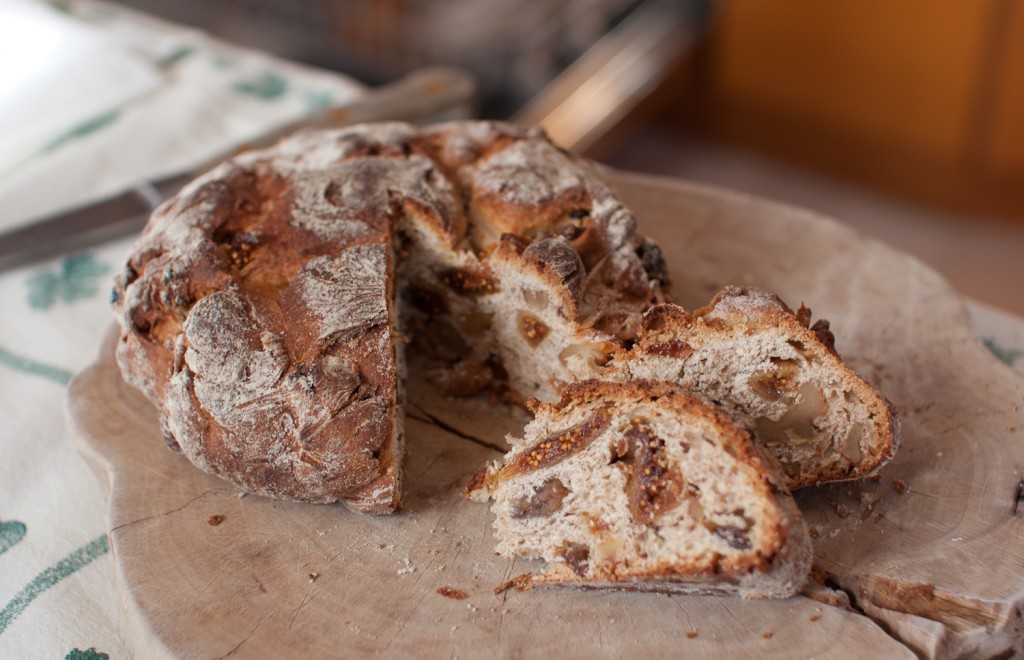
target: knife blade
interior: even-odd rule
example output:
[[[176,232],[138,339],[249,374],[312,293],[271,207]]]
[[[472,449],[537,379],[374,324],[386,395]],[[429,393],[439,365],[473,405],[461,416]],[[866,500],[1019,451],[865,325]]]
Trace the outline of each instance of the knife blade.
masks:
[[[474,113],[476,86],[472,78],[464,71],[447,67],[433,67],[414,72],[399,80],[370,90],[363,96],[345,105],[324,110],[279,127],[187,171],[136,184],[130,189],[105,199],[47,216],[0,234],[0,271],[51,256],[94,245],[141,230],[153,210],[164,200],[174,195],[188,182],[220,162],[247,150],[269,146],[285,135],[302,128],[329,128],[364,122],[390,119],[413,122],[470,117]]]

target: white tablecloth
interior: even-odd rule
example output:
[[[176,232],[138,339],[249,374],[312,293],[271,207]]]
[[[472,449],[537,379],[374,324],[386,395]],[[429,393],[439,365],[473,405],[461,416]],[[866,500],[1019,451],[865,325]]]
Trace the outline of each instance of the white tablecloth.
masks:
[[[121,45],[127,51],[160,70],[164,84],[152,92],[52,136],[46,148],[11,171],[0,173],[0,230],[67,206],[121,192],[139,179],[182,172],[266,132],[315,111],[344,103],[360,96],[366,88],[346,76],[307,67],[221,42],[197,30],[184,28],[115,6],[86,0],[76,0],[67,5],[67,12]],[[15,129],[0,125],[0,132]]]
[[[128,655],[119,638],[115,580],[106,534],[106,503],[96,478],[73,447],[64,419],[64,397],[70,376],[94,360],[101,336],[113,321],[108,302],[113,274],[119,268],[130,243],[128,238],[83,253],[69,254],[46,263],[0,273],[0,623],[0,658],[124,658]],[[127,189],[139,178],[176,173],[308,113],[358,98],[366,88],[345,76],[306,67],[221,42],[201,32],[160,21],[114,5],[76,0],[64,4],[64,11],[157,67],[163,78],[159,88],[47,139],[47,147],[0,175],[0,231],[23,224],[40,215]]]

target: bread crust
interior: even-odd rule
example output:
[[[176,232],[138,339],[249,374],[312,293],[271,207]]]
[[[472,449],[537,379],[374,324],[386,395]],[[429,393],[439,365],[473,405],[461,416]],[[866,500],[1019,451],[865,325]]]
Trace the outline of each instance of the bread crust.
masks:
[[[200,467],[225,478],[248,492],[312,502],[342,502],[354,510],[382,513],[400,508],[402,444],[400,381],[403,329],[395,306],[405,251],[429,246],[448,261],[433,287],[469,297],[492,292],[488,264],[497,244],[518,246],[506,255],[557,291],[565,316],[575,318],[585,296],[585,258],[601,264],[615,251],[627,270],[643,267],[633,252],[644,240],[634,234],[635,222],[586,163],[552,146],[541,131],[495,122],[455,122],[422,129],[394,122],[323,131],[300,131],[268,149],[242,154],[194,181],[156,210],[114,284],[113,307],[122,331],[116,356],[125,378],[158,406],[167,443]],[[630,313],[638,319],[655,284],[642,277],[643,300],[613,286],[595,288],[595,295],[625,296]],[[402,245],[403,235],[416,237],[415,246]]]
[[[586,273],[582,260],[569,241],[561,236],[540,238],[528,244],[513,235],[505,234],[489,258],[489,263],[504,262],[518,270],[530,273],[545,284],[546,289],[557,292],[559,296],[562,316],[570,320],[577,319]]]

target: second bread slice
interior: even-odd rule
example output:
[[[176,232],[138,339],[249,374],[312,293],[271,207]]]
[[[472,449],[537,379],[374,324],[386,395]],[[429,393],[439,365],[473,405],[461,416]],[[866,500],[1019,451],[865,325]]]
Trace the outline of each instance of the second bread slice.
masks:
[[[868,477],[896,453],[900,425],[892,404],[843,363],[833,346],[833,337],[825,320],[810,324],[810,310],[802,306],[795,313],[774,294],[750,288],[728,287],[717,295],[710,305],[692,314],[675,305],[656,305],[644,315],[632,350],[617,355],[606,375],[620,380],[649,379],[672,381],[702,399],[722,408],[737,424],[754,432],[761,447],[777,459],[785,471],[787,485],[792,489],[817,483]]]
[[[683,593],[732,593],[750,597],[787,597],[799,591],[808,573],[812,554],[806,528],[793,500],[781,480],[757,452],[748,433],[735,426],[725,415],[669,384],[650,381],[623,383],[585,381],[568,386],[559,403],[535,405],[536,419],[526,427],[524,439],[511,438],[514,448],[502,461],[487,465],[466,489],[473,499],[494,499],[495,527],[499,554],[547,560],[547,572],[533,578],[533,583]]]

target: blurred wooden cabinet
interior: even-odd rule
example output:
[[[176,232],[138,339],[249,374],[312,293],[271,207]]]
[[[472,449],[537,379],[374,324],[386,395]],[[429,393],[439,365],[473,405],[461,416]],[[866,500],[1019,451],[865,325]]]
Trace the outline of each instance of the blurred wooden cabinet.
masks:
[[[852,2],[822,2],[818,0],[722,0],[717,4],[707,49],[699,67],[700,109],[695,118],[701,127],[720,136],[842,172],[901,193],[959,209],[997,213],[1024,220],[1024,2],[1016,0],[872,0]]]

